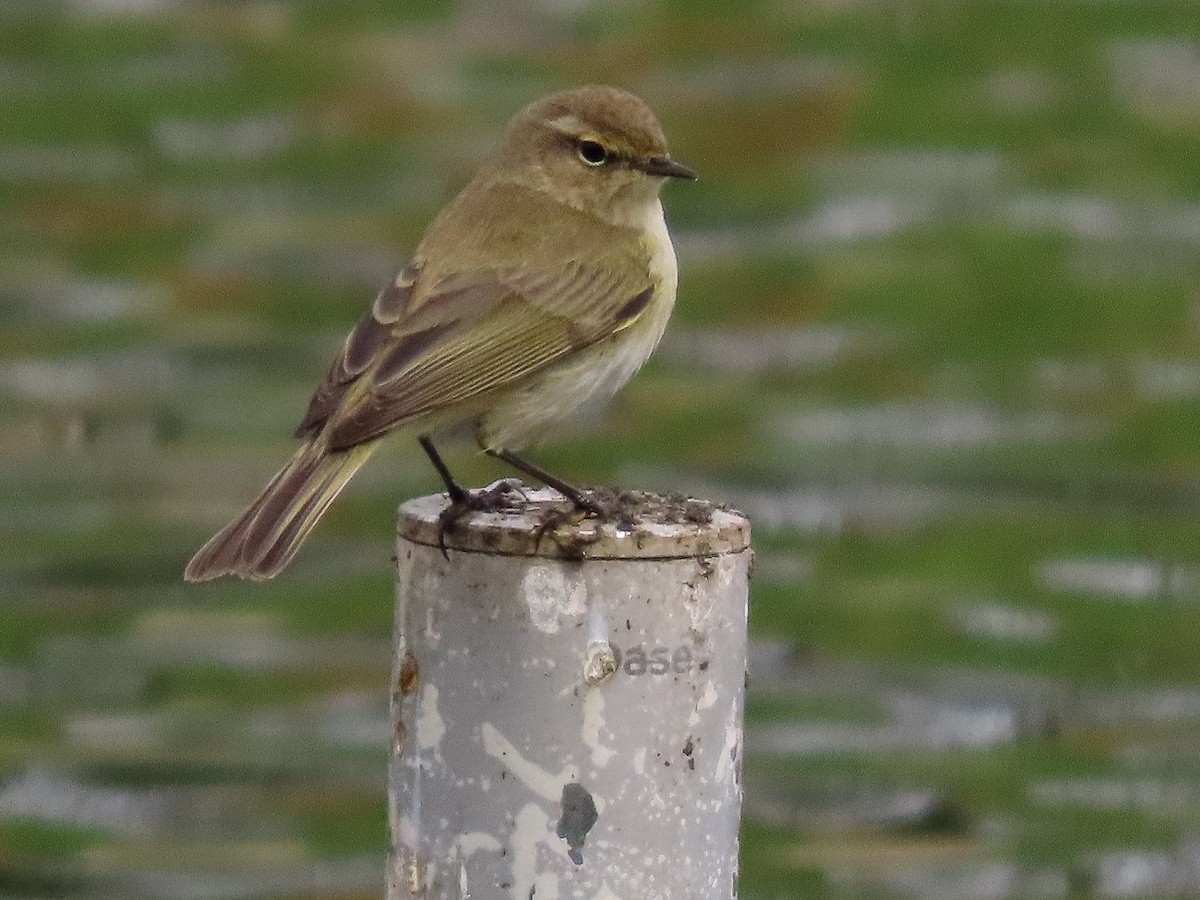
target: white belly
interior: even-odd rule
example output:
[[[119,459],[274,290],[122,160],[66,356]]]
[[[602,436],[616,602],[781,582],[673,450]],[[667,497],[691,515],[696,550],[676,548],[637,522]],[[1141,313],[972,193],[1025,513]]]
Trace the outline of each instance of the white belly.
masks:
[[[480,419],[480,437],[491,448],[519,449],[544,435],[549,427],[568,417],[583,405],[591,405],[608,400],[640,369],[661,340],[673,308],[677,284],[677,265],[660,204],[656,201],[649,210],[645,225],[648,245],[651,251],[650,275],[656,289],[647,309],[629,326],[608,339],[571,357],[532,380],[504,399]]]

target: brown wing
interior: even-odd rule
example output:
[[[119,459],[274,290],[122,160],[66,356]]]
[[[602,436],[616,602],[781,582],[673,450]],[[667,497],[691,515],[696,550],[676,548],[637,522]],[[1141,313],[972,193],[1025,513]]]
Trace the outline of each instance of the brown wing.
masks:
[[[357,322],[327,372],[324,380],[311,397],[305,415],[295,431],[295,437],[307,437],[318,433],[343,400],[351,384],[359,378],[375,359],[380,349],[392,335],[392,326],[402,318],[412,301],[419,270],[410,265],[402,270],[393,281],[376,296],[370,312]]]
[[[376,437],[423,414],[447,408],[521,380],[568,355],[620,331],[638,318],[654,293],[646,268],[604,260],[590,267],[571,260],[551,270],[515,269],[454,273],[426,289],[419,284],[420,302],[413,302],[411,284],[402,297],[404,277],[377,298],[371,314],[357,324],[313,398],[298,433],[308,435],[323,430],[330,449],[342,449]]]

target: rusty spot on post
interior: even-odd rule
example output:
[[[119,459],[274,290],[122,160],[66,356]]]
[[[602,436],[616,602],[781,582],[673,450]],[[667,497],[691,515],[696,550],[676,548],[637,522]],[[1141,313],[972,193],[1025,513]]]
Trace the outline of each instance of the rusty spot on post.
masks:
[[[406,651],[400,669],[398,685],[401,696],[410,696],[419,688],[419,664],[411,651]]]

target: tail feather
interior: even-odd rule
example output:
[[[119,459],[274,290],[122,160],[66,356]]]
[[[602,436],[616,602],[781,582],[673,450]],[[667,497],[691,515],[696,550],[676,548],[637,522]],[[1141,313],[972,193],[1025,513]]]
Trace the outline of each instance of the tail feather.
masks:
[[[204,581],[228,574],[255,580],[264,580],[275,576],[290,562],[301,544],[333,501],[374,450],[374,441],[330,452],[319,439],[306,444],[274,478],[243,514],[212,537],[194,556],[185,570],[184,576],[187,581]]]

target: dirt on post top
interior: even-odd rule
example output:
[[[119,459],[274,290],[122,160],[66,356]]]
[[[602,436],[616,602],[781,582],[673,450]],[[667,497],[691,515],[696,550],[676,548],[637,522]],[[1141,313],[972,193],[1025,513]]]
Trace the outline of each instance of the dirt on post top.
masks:
[[[400,507],[399,536],[414,543],[438,547],[440,537],[448,552],[483,553],[569,559],[654,559],[700,557],[742,551],[750,545],[750,523],[739,513],[708,501],[674,493],[663,495],[646,492],[604,488],[587,490],[587,498],[601,510],[600,514],[579,512],[567,498],[548,488],[531,488],[514,480],[506,480],[486,488],[491,500],[486,511],[471,511],[443,531],[443,514],[450,502],[444,493],[407,501]]]

